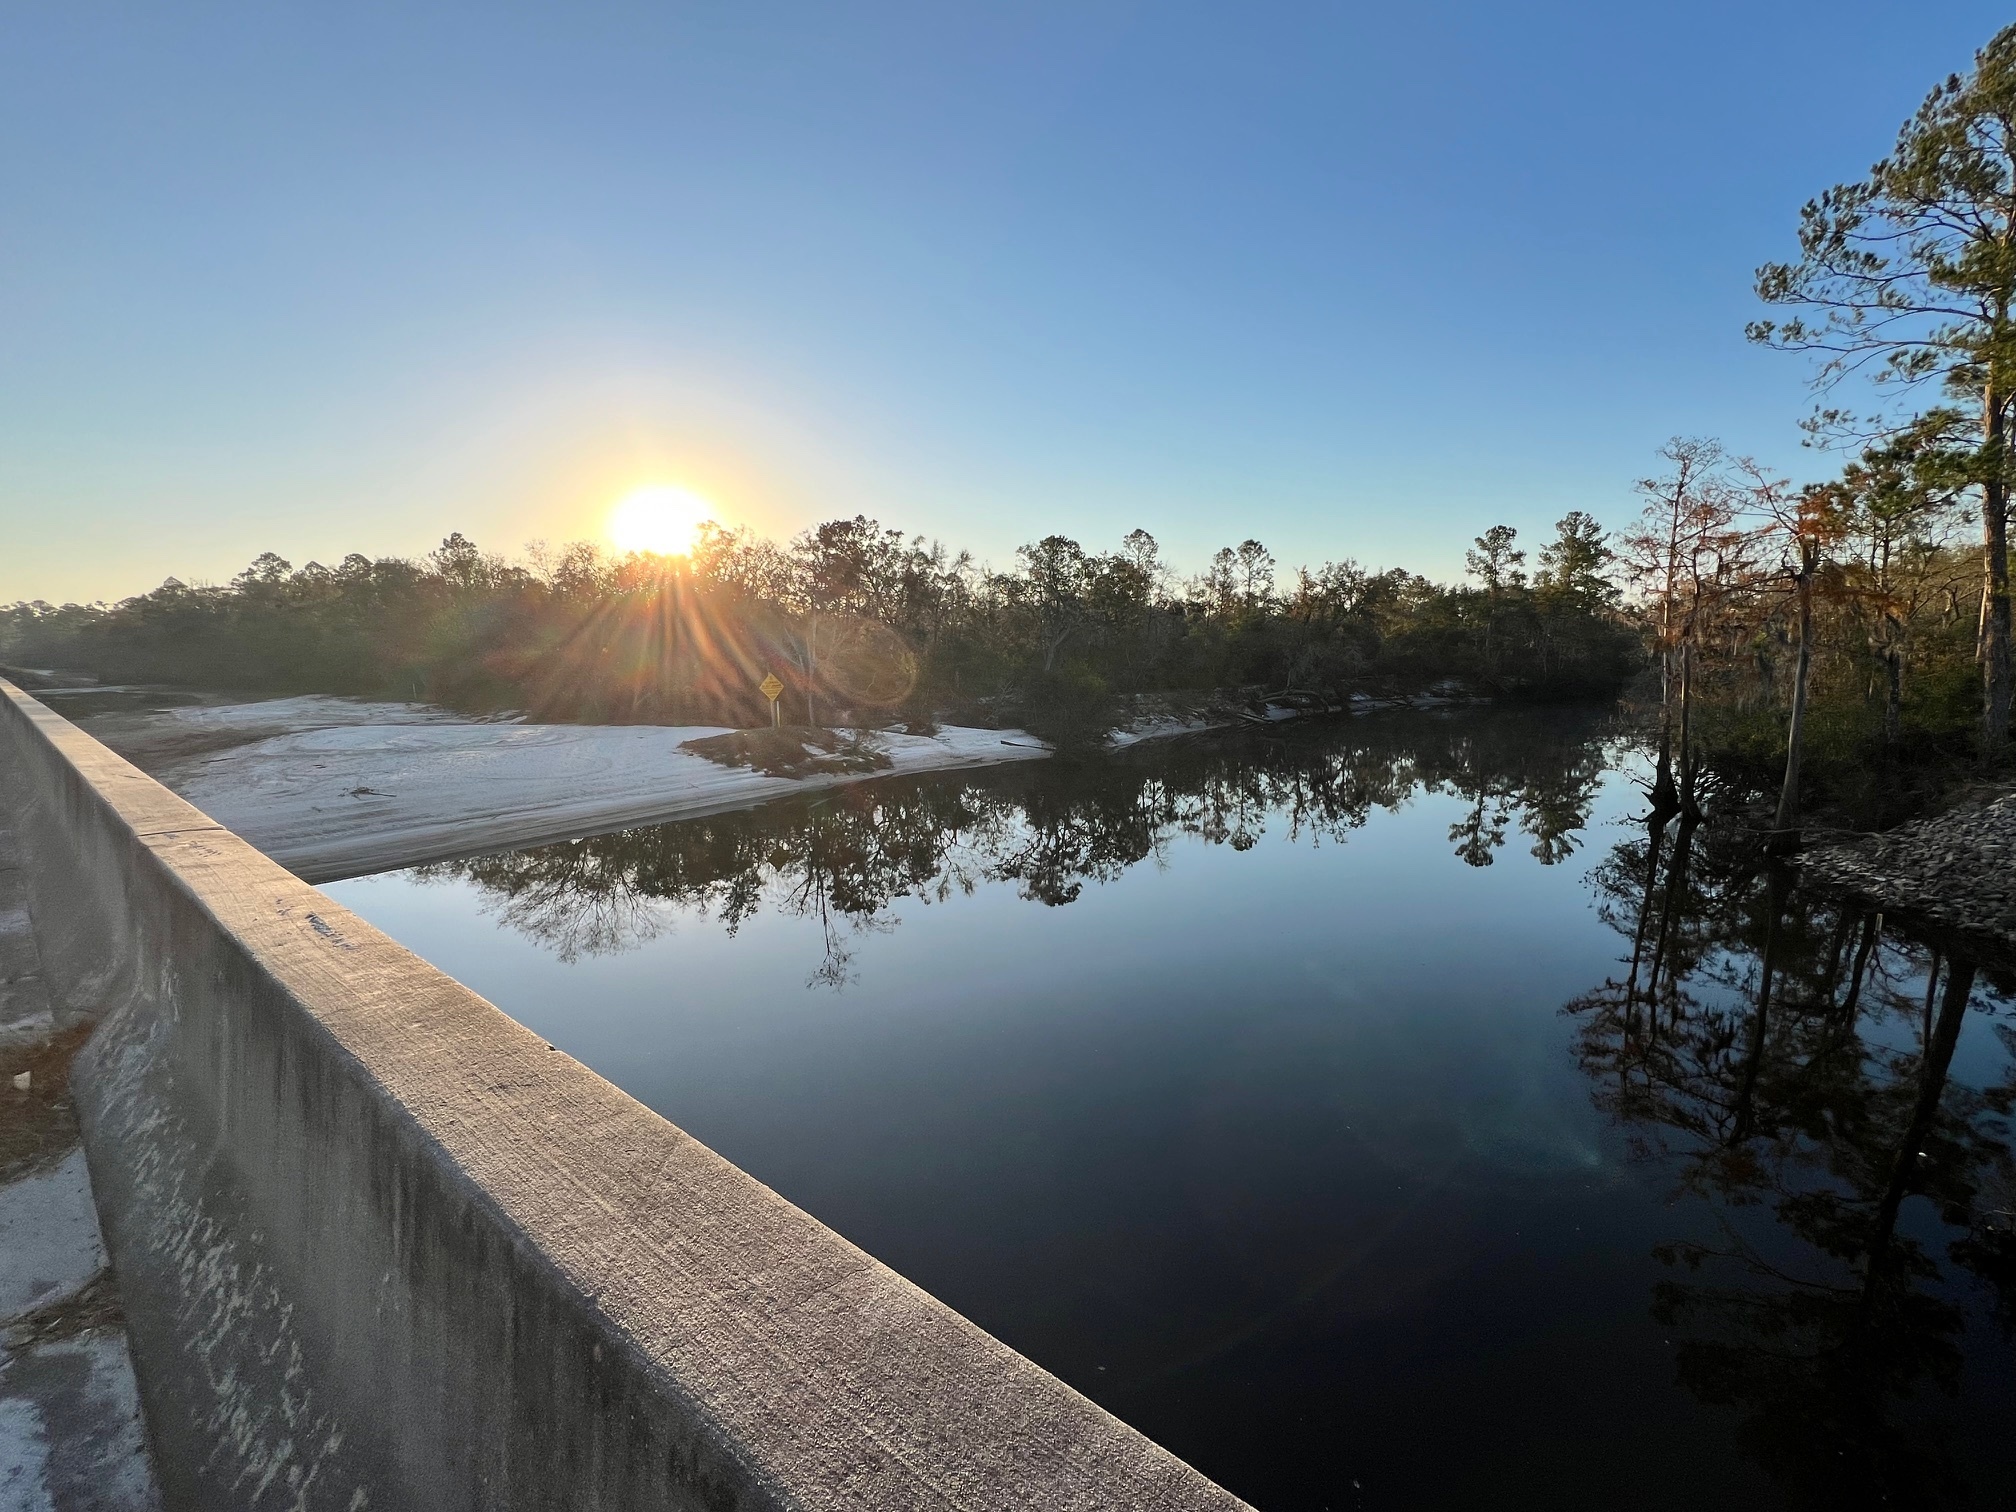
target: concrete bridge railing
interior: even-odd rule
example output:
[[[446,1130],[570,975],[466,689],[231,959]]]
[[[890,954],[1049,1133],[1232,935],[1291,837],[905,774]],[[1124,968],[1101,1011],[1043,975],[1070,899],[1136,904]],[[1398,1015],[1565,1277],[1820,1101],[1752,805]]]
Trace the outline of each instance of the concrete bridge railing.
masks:
[[[36,933],[49,983],[62,1004],[103,1016],[74,1074],[90,1164],[124,1302],[168,1503],[201,1509],[801,1509],[1235,1509],[1244,1504],[266,858],[10,684],[0,682],[0,790],[31,868]]]

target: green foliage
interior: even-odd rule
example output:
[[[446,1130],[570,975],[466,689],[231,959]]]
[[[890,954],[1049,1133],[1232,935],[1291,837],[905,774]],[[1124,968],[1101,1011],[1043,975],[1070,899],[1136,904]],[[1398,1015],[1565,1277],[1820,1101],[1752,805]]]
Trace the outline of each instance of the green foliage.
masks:
[[[1065,745],[1087,744],[1111,726],[1119,694],[1248,686],[1316,691],[1340,700],[1355,691],[1408,692],[1454,678],[1480,689],[1541,698],[1611,692],[1643,662],[1636,631],[1616,612],[1601,531],[1585,516],[1571,515],[1537,585],[1506,569],[1488,592],[1440,586],[1404,571],[1373,572],[1349,561],[1296,571],[1284,593],[1274,555],[1255,539],[1219,551],[1199,578],[1178,583],[1148,532],[1134,531],[1110,554],[1055,534],[1021,548],[1014,570],[997,573],[864,517],[826,522],[784,546],[709,525],[689,558],[609,557],[584,544],[510,563],[453,534],[421,562],[349,556],[335,569],[264,555],[223,588],[169,584],[113,606],[18,604],[0,610],[0,660],[77,670],[120,682],[171,683],[258,693],[320,692],[425,699],[470,709],[521,708],[542,719],[767,725],[770,711],[755,687],[771,672],[781,680],[784,717],[805,724],[929,719],[941,707],[992,710]],[[1507,526],[1487,534],[1515,559]]]
[[[1086,748],[1097,742],[1114,725],[1114,700],[1104,679],[1086,667],[1075,665],[1058,670],[1033,672],[1026,678],[1018,708],[1020,725],[1065,750]]]
[[[1951,655],[1916,669],[1905,694],[1897,733],[1886,734],[1882,696],[1872,679],[1845,676],[1843,649],[1833,649],[1808,708],[1803,741],[1803,779],[1807,809],[1858,829],[1881,829],[1924,810],[1961,774],[1973,773],[1981,689],[1971,655]],[[1695,738],[1723,787],[1762,795],[1775,789],[1784,771],[1787,715],[1782,699],[1742,695],[1726,681],[1714,684],[1695,711]]]
[[[2016,113],[2016,26],[2007,26],[1978,53],[1972,73],[1952,76],[1934,89],[1901,130],[1892,152],[1861,181],[1836,186],[1803,207],[1799,262],[1766,264],[1757,273],[1757,292],[1763,300],[1813,312],[1750,325],[1751,339],[1777,347],[1821,354],[1825,379],[1865,370],[1880,379],[1909,386],[1937,376],[1961,393],[1979,394],[1984,384],[2006,391],[2013,348],[2012,305],[2016,298]]]
[[[1518,532],[1512,527],[1497,524],[1475,539],[1474,548],[1466,552],[1466,565],[1471,575],[1479,579],[1488,594],[1497,594],[1508,588],[1524,587],[1525,577],[1522,567],[1527,553],[1512,546]]]
[[[1571,610],[1591,614],[1616,605],[1618,590],[1605,574],[1615,557],[1597,520],[1582,511],[1572,511],[1557,523],[1557,538],[1542,549],[1536,587],[1542,603],[1555,610]]]

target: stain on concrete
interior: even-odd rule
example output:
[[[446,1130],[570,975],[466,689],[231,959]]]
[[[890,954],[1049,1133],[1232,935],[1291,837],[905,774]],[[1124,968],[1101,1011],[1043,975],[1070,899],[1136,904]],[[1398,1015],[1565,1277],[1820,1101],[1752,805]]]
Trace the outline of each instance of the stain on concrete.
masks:
[[[0,1512],[159,1512],[162,1504],[151,1473],[138,1393],[123,1334],[102,1328],[0,1354]]]
[[[0,1512],[156,1512],[161,1507],[117,1292],[98,1226],[83,1149],[77,1146],[52,1163],[0,1187]]]

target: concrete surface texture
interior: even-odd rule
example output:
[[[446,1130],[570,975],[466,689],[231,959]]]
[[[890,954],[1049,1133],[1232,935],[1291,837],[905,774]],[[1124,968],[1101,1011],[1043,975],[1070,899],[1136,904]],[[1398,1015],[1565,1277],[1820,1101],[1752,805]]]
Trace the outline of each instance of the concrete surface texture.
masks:
[[[22,775],[17,824],[37,894],[36,936],[53,1001],[103,1003],[107,1016],[77,1060],[79,1103],[107,1241],[119,1273],[166,1505],[176,1508],[974,1509],[1236,1509],[1242,1503],[329,900],[15,688],[0,683],[0,743]]]
[[[0,823],[0,900],[13,905],[0,911],[0,1512],[157,1512],[159,1504],[125,1331],[94,1207],[92,1187],[69,1089],[69,1062],[88,1024],[59,1024],[44,991],[13,835]],[[14,771],[0,756],[0,783]]]
[[[33,1170],[0,1186],[0,1319],[10,1319],[50,1306],[81,1290],[106,1264],[92,1198],[83,1150],[79,1146],[45,1170]]]
[[[148,1461],[139,1401],[123,1337],[116,1332],[93,1331],[11,1351],[0,1365],[0,1512],[159,1512],[161,1504]]]
[[[0,1175],[0,1512],[156,1512],[159,1504],[128,1346],[108,1272],[83,1151],[77,1146],[50,1165]],[[0,1118],[10,1117],[23,1099],[0,1087]]]
[[[0,1046],[39,1041],[53,1032],[55,1027],[28,911],[28,881],[15,840],[0,813]],[[9,768],[0,763],[0,778],[5,776]]]

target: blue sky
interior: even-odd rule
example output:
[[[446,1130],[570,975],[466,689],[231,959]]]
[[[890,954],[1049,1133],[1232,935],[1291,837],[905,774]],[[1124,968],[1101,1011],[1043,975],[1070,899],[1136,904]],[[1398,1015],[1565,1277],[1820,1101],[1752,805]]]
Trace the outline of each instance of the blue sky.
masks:
[[[122,596],[175,576],[222,581],[264,548],[294,560],[422,551],[455,528],[500,551],[597,534],[609,504],[635,484],[681,482],[768,534],[859,511],[1006,562],[1017,543],[1059,530],[1101,547],[1142,525],[1184,566],[1251,534],[1289,563],[1345,556],[1453,577],[1470,536],[1501,520],[1537,536],[1570,507],[1616,525],[1666,436],[1710,433],[1791,473],[1825,465],[1799,449],[1805,368],[1743,342],[1754,265],[1789,252],[1800,202],[1879,157],[1918,100],[2009,16],[1980,3],[1407,4],[940,4],[8,6],[0,23],[0,599]]]

